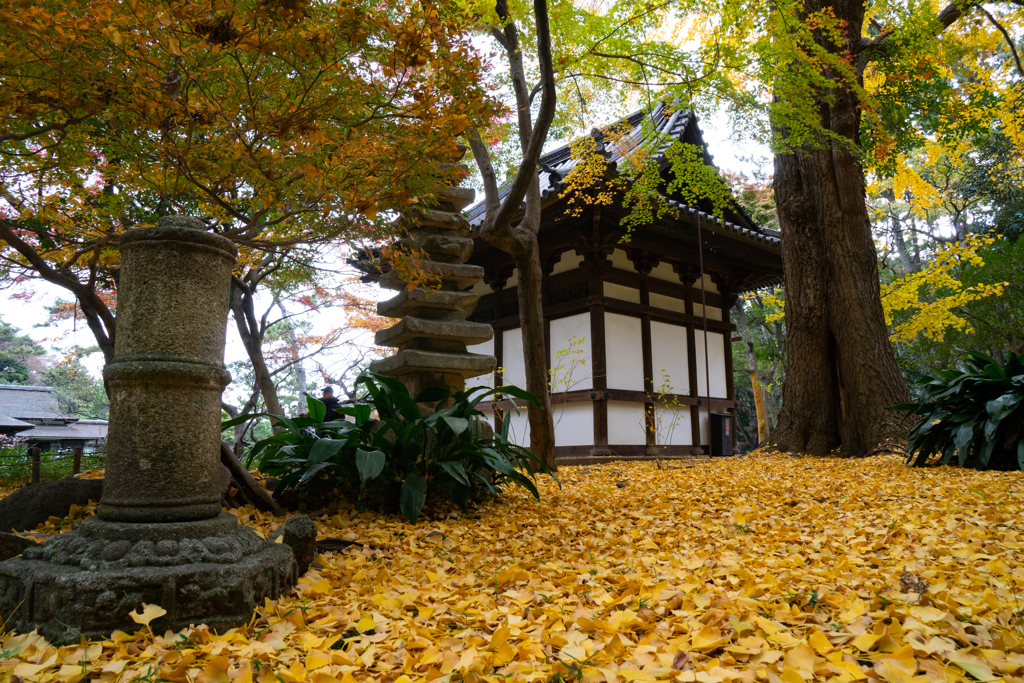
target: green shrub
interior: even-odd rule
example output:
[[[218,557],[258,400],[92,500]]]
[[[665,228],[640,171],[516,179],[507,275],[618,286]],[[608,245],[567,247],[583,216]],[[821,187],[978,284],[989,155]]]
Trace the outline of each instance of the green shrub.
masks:
[[[402,381],[367,372],[356,381],[368,391],[367,400],[335,409],[349,419],[324,423],[326,408],[321,402],[307,396],[308,417],[273,417],[283,429],[279,433],[255,443],[247,456],[247,464],[257,464],[260,471],[281,480],[273,494],[278,497],[288,488],[303,489],[322,495],[339,490],[362,510],[368,505],[384,505],[397,501],[402,514],[411,523],[415,522],[428,496],[442,494],[466,510],[470,501],[493,495],[504,485],[519,485],[540,498],[533,480],[536,472],[548,472],[540,458],[508,440],[507,425],[503,433],[491,434],[476,406],[490,395],[505,394],[540,405],[536,397],[515,387],[475,388],[456,393],[430,388],[412,398]],[[433,412],[424,416],[420,403],[437,404]],[[251,415],[222,423],[225,428],[256,416]]]
[[[919,466],[926,464],[932,456],[941,455],[942,464],[949,464],[956,455],[958,465],[982,469],[1024,469],[1024,363],[1021,356],[1011,352],[1005,366],[985,354],[970,351],[968,360],[961,370],[940,370],[937,377],[926,377],[920,380],[926,396],[920,403],[909,403],[893,406],[891,410],[905,410],[922,418],[910,433],[907,461]]]

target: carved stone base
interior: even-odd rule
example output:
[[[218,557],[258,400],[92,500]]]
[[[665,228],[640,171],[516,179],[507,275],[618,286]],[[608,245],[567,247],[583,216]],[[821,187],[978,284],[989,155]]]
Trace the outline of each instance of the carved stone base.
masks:
[[[296,583],[296,562],[288,545],[264,541],[250,528],[239,525],[234,516],[223,512],[216,518],[195,522],[144,524],[107,522],[93,516],[73,530],[53,538],[40,547],[27,549],[22,556],[0,563],[0,614],[7,621],[7,628],[29,633],[34,628],[56,645],[76,641],[81,637],[106,638],[115,629],[130,631],[139,627],[128,615],[142,603],[161,605],[168,613],[150,624],[156,632],[202,623],[221,631],[247,623],[264,598],[275,599]]]

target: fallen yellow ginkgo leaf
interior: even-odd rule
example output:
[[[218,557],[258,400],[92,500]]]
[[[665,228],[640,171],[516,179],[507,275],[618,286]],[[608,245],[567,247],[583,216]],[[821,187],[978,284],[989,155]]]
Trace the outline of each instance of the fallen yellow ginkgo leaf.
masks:
[[[143,603],[141,605],[142,609],[141,613],[136,610],[131,611],[129,615],[133,621],[144,626],[148,626],[153,620],[158,618],[167,614],[166,610],[158,605]]]

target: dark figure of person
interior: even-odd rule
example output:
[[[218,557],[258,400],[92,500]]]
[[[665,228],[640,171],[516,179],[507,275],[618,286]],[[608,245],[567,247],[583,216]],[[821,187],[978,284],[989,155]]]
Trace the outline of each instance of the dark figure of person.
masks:
[[[330,422],[341,419],[341,415],[335,410],[339,405],[339,400],[334,397],[332,386],[329,385],[323,388],[322,393],[321,401],[326,407],[324,422]]]

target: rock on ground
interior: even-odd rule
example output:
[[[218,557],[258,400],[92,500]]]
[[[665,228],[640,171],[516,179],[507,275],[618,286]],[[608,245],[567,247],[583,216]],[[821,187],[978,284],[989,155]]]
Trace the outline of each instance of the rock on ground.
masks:
[[[0,532],[0,561],[6,560],[20,555],[26,548],[33,547],[38,545],[35,541],[10,533]]]
[[[72,477],[29,485],[0,500],[0,532],[33,530],[52,516],[60,518],[66,517],[72,505],[85,505],[91,500],[98,502],[102,495],[103,479],[79,479]]]
[[[283,543],[291,547],[298,566],[298,575],[302,576],[310,567],[315,555],[315,544],[318,531],[315,523],[307,515],[297,515],[288,519],[285,524],[278,527],[271,536],[269,540],[275,540],[283,534]]]

